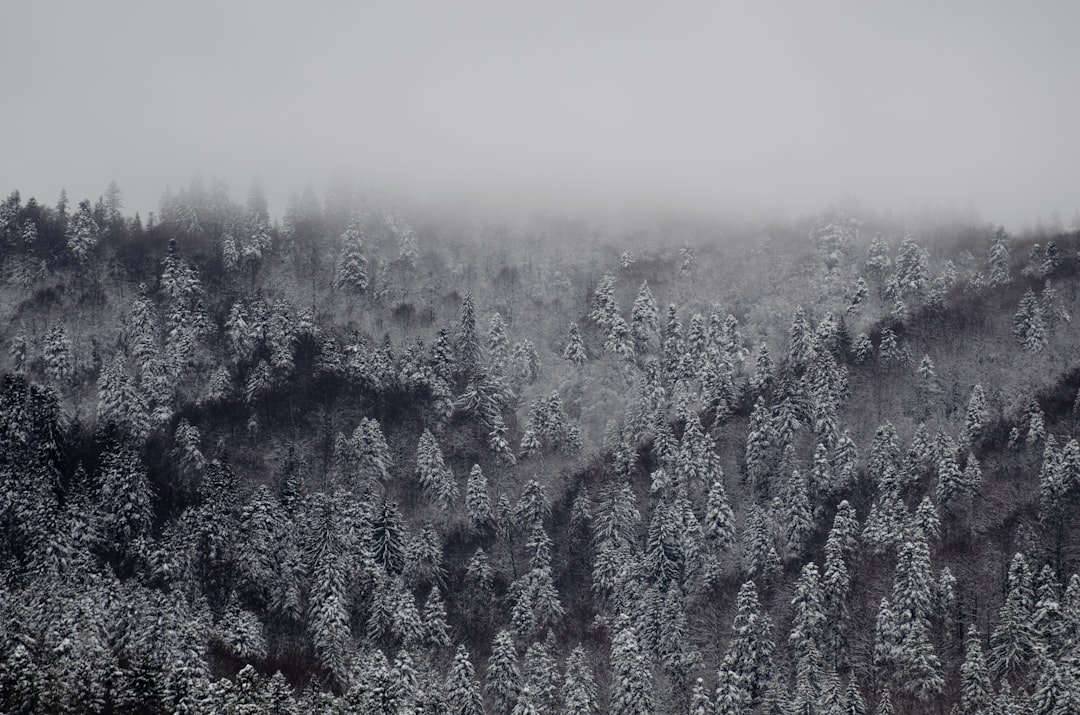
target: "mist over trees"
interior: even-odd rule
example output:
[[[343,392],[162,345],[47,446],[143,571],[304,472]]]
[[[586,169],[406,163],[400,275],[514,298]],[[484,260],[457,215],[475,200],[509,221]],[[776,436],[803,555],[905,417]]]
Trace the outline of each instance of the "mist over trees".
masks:
[[[668,713],[1071,713],[1080,708],[1080,522],[1080,372],[1075,349],[1079,233],[1058,231],[1022,235],[959,220],[907,221],[834,206],[800,221],[759,224],[643,216],[619,223],[541,212],[512,218],[432,210],[340,184],[294,194],[276,221],[257,182],[239,201],[222,182],[197,180],[165,195],[153,216],[127,215],[115,181],[96,200],[59,197],[53,206],[12,192],[0,205],[0,711],[14,713]]]

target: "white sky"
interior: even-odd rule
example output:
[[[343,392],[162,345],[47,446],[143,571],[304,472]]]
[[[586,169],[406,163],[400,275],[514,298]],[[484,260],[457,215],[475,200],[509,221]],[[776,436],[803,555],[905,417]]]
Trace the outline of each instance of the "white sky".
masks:
[[[876,208],[900,210],[929,204],[974,207],[985,220],[1016,226],[1058,213],[1068,223],[1080,206],[1080,2],[941,1],[645,2],[384,1],[380,2],[59,2],[4,2],[0,16],[0,192],[16,189],[52,204],[63,185],[73,200],[97,197],[112,178],[121,184],[129,210],[153,211],[167,183],[177,189],[197,173],[223,176],[241,202],[254,175],[269,187],[273,213],[281,213],[285,194],[311,182],[320,192],[330,172],[343,168],[374,180],[434,194],[566,203],[640,201],[693,209],[814,211],[839,198],[854,197]]]

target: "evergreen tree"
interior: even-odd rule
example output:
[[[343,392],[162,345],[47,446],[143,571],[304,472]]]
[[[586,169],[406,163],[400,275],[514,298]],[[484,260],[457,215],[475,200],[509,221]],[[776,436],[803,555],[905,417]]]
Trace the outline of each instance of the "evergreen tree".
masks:
[[[614,276],[607,274],[602,279],[595,290],[589,316],[600,327],[609,333],[618,315],[618,307],[614,297]]]
[[[347,568],[341,539],[335,522],[337,517],[329,499],[316,502],[314,509],[313,539],[309,548],[312,567],[312,582],[309,603],[308,629],[319,665],[332,687],[340,691],[344,690],[348,683],[348,648],[351,634],[347,590]]]
[[[614,715],[647,715],[653,711],[653,687],[652,676],[646,656],[641,650],[638,634],[632,626],[625,622],[616,627],[611,650],[612,683],[610,712]]]
[[[825,623],[822,590],[817,565],[810,561],[803,568],[795,587],[795,593],[791,602],[794,612],[792,625],[788,640],[801,667],[810,662],[812,654],[815,658],[823,639]]]
[[[479,686],[476,680],[474,668],[469,658],[469,654],[464,645],[459,645],[456,652],[445,682],[444,696],[447,715],[483,715],[484,709]]]
[[[1017,553],[1011,562],[1008,574],[1006,599],[999,611],[999,621],[991,636],[990,660],[995,673],[1001,676],[1012,676],[1023,671],[1033,653],[1035,646],[1032,624],[1034,597],[1031,574],[1027,562],[1022,553]]]
[[[972,389],[965,417],[964,442],[973,445],[977,443],[981,436],[987,415],[985,392],[980,384],[976,384]]]
[[[519,695],[522,683],[513,641],[509,631],[503,630],[496,634],[488,664],[486,679],[486,689],[497,714],[506,714],[510,713]]]
[[[558,664],[554,656],[554,645],[553,634],[549,634],[547,642],[535,642],[528,647],[524,659],[524,674],[525,688],[529,691],[530,699],[539,715],[553,715],[557,706],[559,681]]]
[[[873,344],[869,336],[864,331],[856,337],[852,350],[853,357],[856,364],[865,364],[869,361],[873,354]]]
[[[843,711],[843,715],[868,715],[868,713],[856,680],[853,673],[848,682],[848,686],[845,695],[845,702]]]
[[[48,374],[57,383],[63,385],[73,380],[74,362],[72,355],[72,343],[68,338],[64,324],[56,321],[44,335],[42,351]]]
[[[467,484],[466,491],[467,506],[470,522],[475,530],[482,530],[492,524],[494,517],[488,493],[488,485],[487,480],[478,464],[472,467]]]
[[[471,292],[466,292],[462,300],[462,304],[455,358],[457,367],[461,374],[467,377],[472,377],[481,363],[481,349],[479,336],[477,331],[475,309],[473,303],[473,297]]]
[[[367,260],[363,254],[363,233],[358,216],[353,216],[340,238],[341,250],[334,287],[356,293],[363,293],[368,289]]]
[[[968,630],[965,651],[965,658],[960,670],[961,684],[961,702],[966,713],[973,713],[990,712],[993,700],[993,694],[989,673],[982,649],[980,636],[975,626],[971,625]]]
[[[424,636],[423,643],[430,648],[449,646],[451,642],[450,638],[445,605],[439,590],[438,586],[434,586],[429,593],[425,602],[422,616]]]
[[[588,358],[578,327],[576,322],[570,324],[566,346],[562,354],[563,358],[578,367],[584,365]]]
[[[1013,332],[1022,347],[1029,352],[1041,352],[1046,344],[1046,331],[1043,310],[1033,291],[1029,288],[1022,298],[1018,309],[1013,320]]]
[[[731,549],[735,543],[735,517],[726,495],[722,470],[718,467],[712,476],[708,492],[707,510],[703,526],[705,535],[725,551]]]
[[[421,486],[425,493],[432,502],[439,504],[442,509],[446,510],[451,508],[459,495],[457,483],[450,469],[445,463],[442,452],[434,436],[429,430],[425,429],[421,436],[418,444],[416,462],[416,471]]]
[[[596,715],[599,711],[594,678],[585,649],[578,644],[571,652],[566,661],[566,667],[563,681],[564,715]]]
[[[653,337],[659,334],[658,307],[648,285],[647,281],[643,281],[633,305],[631,317],[630,331],[634,342],[635,351],[639,354],[645,353],[648,349]]]
[[[1005,234],[1002,228],[995,231],[993,242],[990,249],[990,269],[988,281],[988,285],[992,287],[1010,282],[1010,253],[1005,241]]]
[[[773,656],[774,648],[771,620],[761,610],[756,587],[753,581],[747,581],[740,587],[736,603],[736,613],[733,624],[733,635],[720,668],[736,675],[736,681],[743,692],[742,702],[748,703],[758,703],[763,696],[773,675]]]
[[[796,306],[792,322],[788,332],[788,356],[791,363],[796,369],[801,369],[810,358],[810,354],[813,349],[813,334],[804,310],[801,306]]]
[[[771,449],[775,436],[769,417],[769,413],[763,398],[759,396],[752,411],[747,438],[745,460],[747,476],[752,486],[763,496],[768,496],[770,492],[769,478]]]
[[[94,217],[92,208],[89,200],[83,200],[79,204],[77,209],[67,223],[65,231],[65,236],[68,248],[80,263],[85,262],[96,245],[101,232],[100,226]]]

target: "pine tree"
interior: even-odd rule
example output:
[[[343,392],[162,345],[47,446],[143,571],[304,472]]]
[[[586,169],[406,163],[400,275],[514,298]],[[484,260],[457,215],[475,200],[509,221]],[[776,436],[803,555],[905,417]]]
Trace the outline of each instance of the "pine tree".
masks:
[[[406,551],[405,545],[407,536],[402,518],[395,503],[383,498],[380,506],[376,509],[371,528],[371,547],[373,558],[390,574],[401,574],[405,567]]]
[[[801,369],[810,358],[810,354],[813,349],[813,334],[804,310],[801,305],[796,307],[791,325],[788,332],[788,356],[791,363],[796,369]]]
[[[648,349],[653,337],[659,334],[658,308],[647,282],[643,281],[632,308],[630,329],[634,344],[635,351],[640,354],[645,353]]]
[[[44,335],[42,351],[49,376],[56,382],[62,385],[72,380],[74,369],[74,363],[72,355],[72,344],[68,338],[64,324],[56,321]]]
[[[89,200],[84,200],[79,203],[77,210],[68,221],[65,230],[65,236],[68,248],[80,263],[85,262],[97,243],[101,230],[94,218],[93,211]]]
[[[518,667],[514,644],[510,632],[505,629],[496,634],[488,664],[486,679],[486,690],[493,704],[495,713],[509,714],[519,695],[522,684],[520,671]]]
[[[653,682],[647,658],[641,650],[638,634],[632,626],[625,622],[616,627],[616,633],[612,641],[611,654],[612,679],[610,712],[614,715],[647,715],[653,712]]]
[[[563,683],[563,693],[564,701],[563,714],[568,715],[596,715],[599,711],[595,683],[586,652],[582,646],[578,645],[571,652],[567,659]]]
[[[1022,298],[1018,309],[1013,320],[1013,332],[1022,347],[1029,352],[1041,352],[1046,344],[1046,331],[1043,310],[1033,291],[1029,288]]]
[[[335,279],[335,287],[357,293],[364,293],[368,288],[367,261],[362,252],[363,248],[363,233],[358,216],[353,216],[340,238],[341,252]]]
[[[704,685],[703,679],[699,677],[695,682],[692,693],[689,711],[689,715],[712,715],[714,709],[712,701],[707,690]]]
[[[814,527],[813,517],[806,491],[806,483],[797,470],[791,476],[783,502],[783,519],[787,540],[787,547],[790,554],[796,557],[801,557],[805,548],[807,540]]]
[[[474,465],[471,469],[466,489],[466,496],[467,506],[470,522],[475,530],[482,530],[491,525],[494,517],[488,493],[488,485],[487,480],[479,465]]]
[[[864,331],[856,337],[852,350],[853,357],[856,364],[865,364],[869,361],[873,354],[873,344],[869,336]]]
[[[770,485],[769,480],[771,448],[775,437],[764,398],[759,396],[756,402],[751,416],[747,439],[745,458],[746,470],[749,481],[759,494],[763,496],[768,496],[770,492]]]
[[[810,659],[811,655],[819,652],[824,633],[825,621],[822,592],[818,569],[816,564],[809,562],[803,568],[795,587],[795,594],[791,602],[794,612],[792,625],[788,640],[800,664],[806,664]]]
[[[462,304],[455,358],[457,367],[461,374],[467,377],[472,377],[481,363],[481,349],[479,336],[477,331],[475,309],[473,303],[473,297],[471,292],[466,292],[462,300]]]
[[[733,624],[733,635],[720,668],[736,674],[738,684],[745,694],[743,699],[747,704],[759,702],[766,691],[773,674],[773,657],[774,645],[771,634],[772,626],[770,619],[761,610],[756,587],[753,581],[747,581],[740,587],[736,603],[736,613]]]
[[[568,333],[567,344],[562,354],[562,358],[579,367],[584,365],[588,358],[578,327],[577,323],[573,321],[570,325]]]
[[[1006,599],[999,611],[999,621],[991,636],[990,658],[994,672],[1000,676],[1012,676],[1022,671],[1033,653],[1035,645],[1032,624],[1034,601],[1031,575],[1027,562],[1022,553],[1017,553],[1011,562],[1008,574]]]
[[[987,408],[984,390],[980,384],[976,384],[972,389],[965,417],[964,442],[972,445],[976,445],[981,437],[987,414]]]
[[[518,524],[530,529],[538,525],[542,526],[543,522],[551,513],[551,507],[544,488],[537,480],[533,479],[527,483],[514,509],[514,515]]]
[[[1008,283],[1011,279],[1010,272],[1010,253],[1005,241],[1006,236],[1004,230],[1000,228],[995,231],[993,242],[990,249],[990,268],[988,284],[991,287]]]
[[[740,679],[737,673],[721,669],[718,674],[718,681],[715,693],[715,714],[720,715],[743,715],[747,710],[749,704],[746,698],[745,690],[741,686]]]
[[[1062,678],[1060,666],[1050,659],[1046,659],[1043,663],[1035,692],[1032,699],[1033,708],[1032,712],[1036,715],[1068,715],[1075,712],[1075,692],[1070,689],[1068,681]]]
[[[451,643],[447,621],[447,615],[444,602],[439,591],[438,586],[434,586],[429,593],[424,605],[422,617],[424,634],[423,641],[428,648],[438,647],[447,647]]]
[[[559,681],[558,664],[554,655],[554,635],[550,632],[546,642],[536,642],[529,646],[524,657],[524,681],[536,710],[539,715],[553,715],[557,706]]]
[[[351,636],[347,589],[347,568],[342,540],[338,530],[336,510],[328,499],[322,499],[313,506],[313,532],[309,548],[312,573],[312,581],[309,602],[308,628],[319,665],[332,687],[341,691],[348,685],[348,648]]]
[[[856,680],[853,673],[849,679],[847,689],[845,695],[845,701],[843,711],[843,715],[868,715],[868,713]]]
[[[429,430],[425,429],[421,436],[418,444],[416,462],[416,471],[421,486],[431,501],[438,504],[443,510],[450,509],[459,496],[457,483],[450,469],[445,463],[442,452],[434,436]]]
[[[445,682],[444,696],[447,715],[484,715],[484,708],[479,686],[476,680],[474,668],[469,658],[469,654],[464,645],[459,645],[456,652]]]
[[[940,388],[935,370],[934,365],[928,354],[923,356],[918,369],[921,384],[925,392],[932,394],[939,392]]]
[[[961,700],[965,713],[989,712],[992,706],[993,696],[989,673],[982,649],[980,636],[975,626],[971,625],[968,630],[965,651],[965,658],[960,670],[961,684]]]
[[[119,546],[123,551],[138,538],[149,533],[152,523],[152,489],[143,466],[137,454],[131,448],[113,441],[103,453],[98,479],[100,486],[100,510],[97,517],[101,530],[101,535],[107,544]]]
[[[722,470],[718,467],[712,476],[708,492],[707,510],[703,526],[705,535],[715,543],[723,550],[730,550],[734,545],[736,540],[735,533],[735,517],[726,495]]]
[[[601,280],[594,293],[589,317],[603,329],[609,332],[618,315],[618,307],[614,297],[614,276],[607,274]]]

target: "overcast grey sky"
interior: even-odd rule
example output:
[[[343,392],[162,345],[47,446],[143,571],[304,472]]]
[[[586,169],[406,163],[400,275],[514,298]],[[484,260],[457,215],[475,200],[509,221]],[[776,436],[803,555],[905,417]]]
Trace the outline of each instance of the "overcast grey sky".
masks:
[[[165,184],[185,185],[194,173],[223,176],[241,201],[253,176],[262,176],[278,214],[286,192],[311,182],[320,192],[330,171],[340,169],[428,192],[541,198],[545,201],[645,199],[678,207],[806,212],[850,196],[876,207],[902,210],[927,203],[974,207],[984,219],[1016,226],[1056,212],[1068,223],[1080,205],[1080,2],[933,1],[645,2],[390,1],[380,2],[61,2],[5,2],[0,10],[0,192],[17,188],[50,204],[64,185],[73,199],[98,196],[112,178],[123,188],[129,210],[154,210]]]

